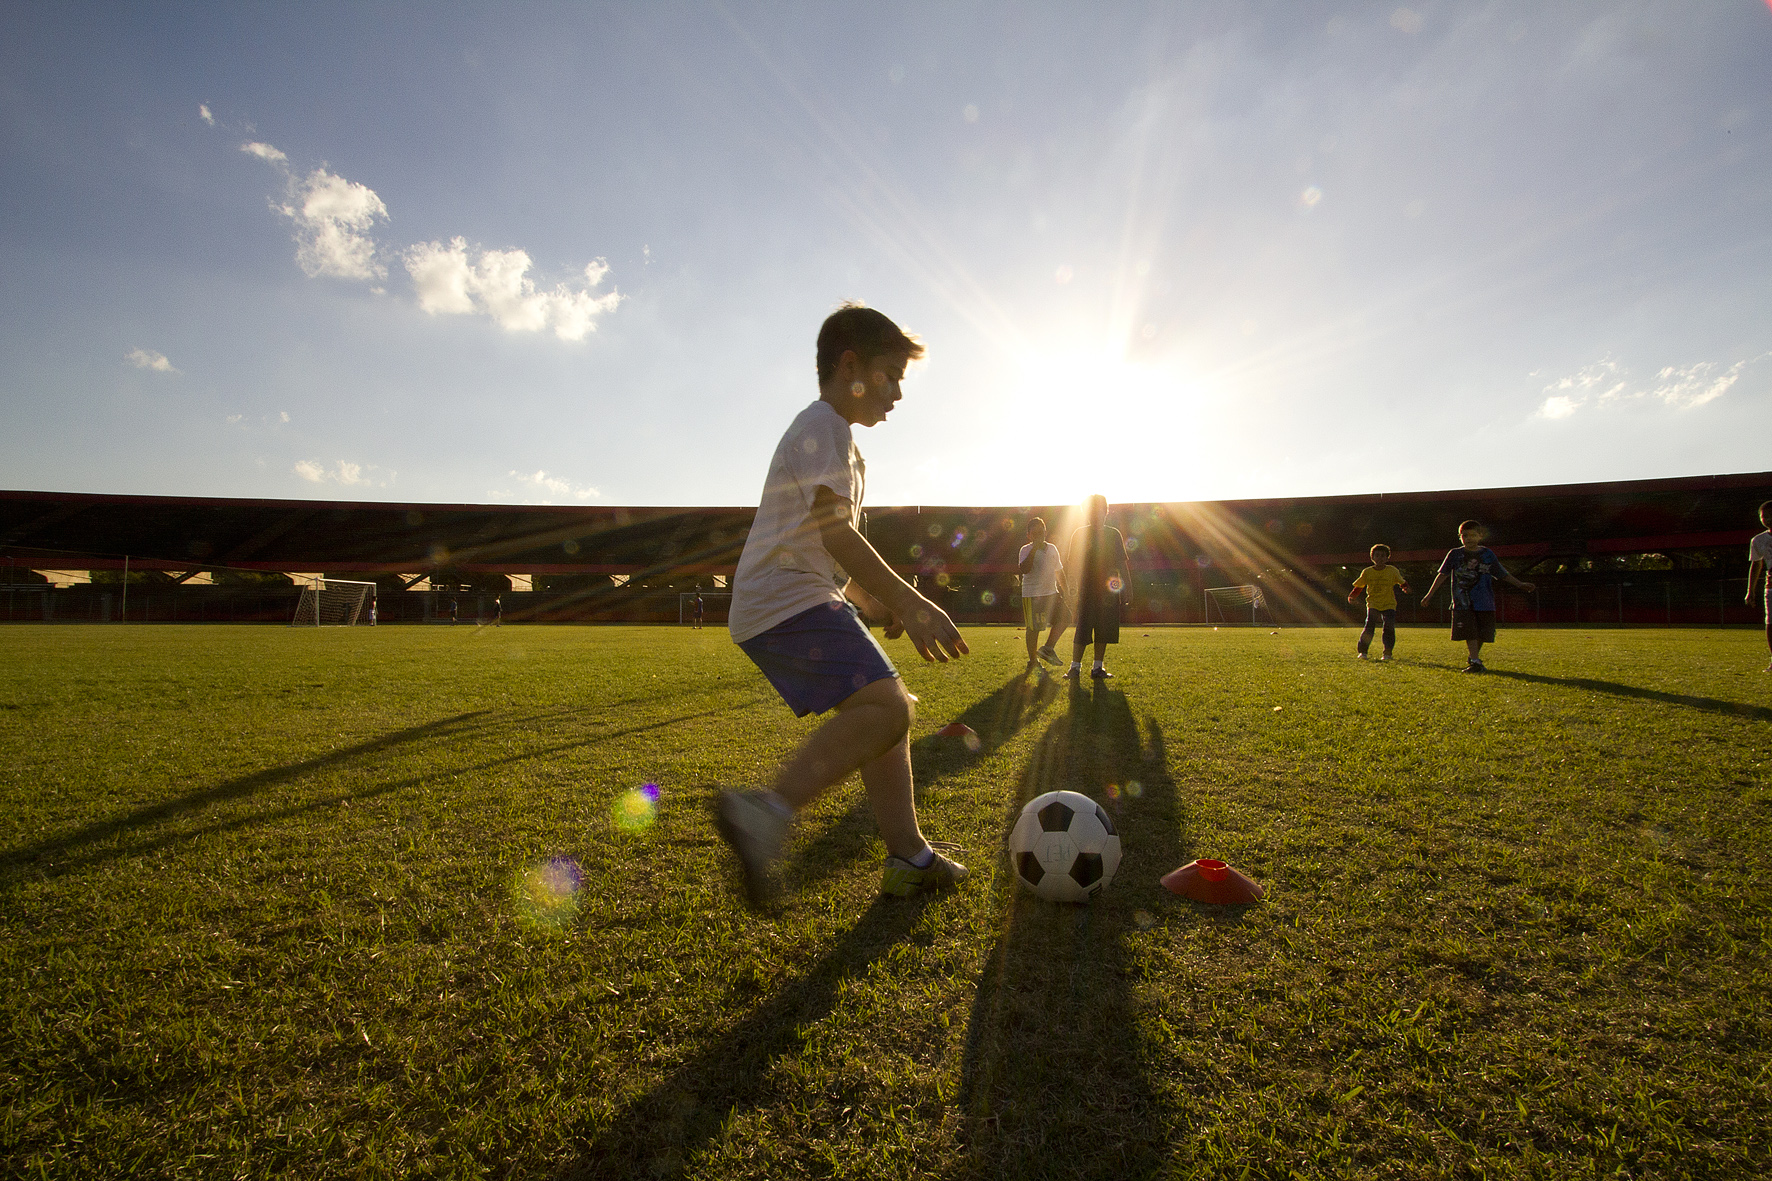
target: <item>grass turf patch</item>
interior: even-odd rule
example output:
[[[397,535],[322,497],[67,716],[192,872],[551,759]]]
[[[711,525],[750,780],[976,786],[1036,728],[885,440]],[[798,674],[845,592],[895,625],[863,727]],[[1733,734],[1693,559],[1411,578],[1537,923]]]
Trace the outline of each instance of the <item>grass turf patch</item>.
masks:
[[[718,785],[759,783],[815,722],[794,720],[722,632],[643,628],[12,628],[0,629],[0,1008],[0,1151],[10,1173],[53,1176],[1236,1176],[1735,1177],[1769,1170],[1768,685],[1757,632],[1504,631],[1485,678],[1459,675],[1463,647],[1405,628],[1394,665],[1352,661],[1352,631],[1129,630],[1103,686],[1024,681],[1019,632],[975,628],[966,661],[923,667],[902,641],[891,648],[922,704],[912,744],[925,831],[969,846],[972,881],[935,899],[879,898],[880,847],[858,784],[839,789],[801,820],[784,911],[760,918],[735,904],[734,872],[706,817]],[[1060,786],[1090,793],[1117,815],[1127,853],[1115,884],[1089,908],[1047,905],[1015,889],[1001,843],[1022,800]],[[1268,901],[1248,908],[1199,907],[1161,891],[1156,877],[1196,855],[1225,858],[1267,885]],[[570,857],[583,877],[576,895],[537,910],[535,871]],[[621,806],[645,783],[660,787],[655,820]],[[979,732],[979,752],[933,734],[954,719]]]

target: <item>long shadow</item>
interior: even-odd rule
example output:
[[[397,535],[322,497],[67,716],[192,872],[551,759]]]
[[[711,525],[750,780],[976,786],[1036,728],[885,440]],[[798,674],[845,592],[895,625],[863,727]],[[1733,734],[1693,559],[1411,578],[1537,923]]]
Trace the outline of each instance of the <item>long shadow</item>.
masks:
[[[1535,683],[1576,688],[1623,697],[1655,701],[1709,712],[1749,718],[1765,721],[1772,720],[1772,708],[1711,698],[1673,693],[1636,686],[1587,678],[1563,678],[1503,669],[1489,669],[1487,675]]]
[[[1016,676],[968,707],[955,720],[970,726],[978,736],[978,750],[969,749],[961,740],[930,735],[913,741],[911,750],[917,801],[921,803],[928,792],[944,779],[961,772],[997,748],[1038,717],[1059,694],[1058,686],[1051,680]],[[840,874],[870,848],[876,832],[869,803],[864,794],[853,806],[815,831],[804,833],[795,841],[795,854],[787,872],[795,889],[804,889]]]
[[[964,1054],[960,1097],[964,1149],[948,1175],[971,1178],[1046,1175],[1058,1159],[1072,1177],[1141,1178],[1160,1175],[1165,1159],[1163,1103],[1152,1080],[1157,1050],[1141,1041],[1136,985],[1141,970],[1128,945],[1133,933],[1178,903],[1156,879],[1188,858],[1182,818],[1160,726],[1150,720],[1143,740],[1127,699],[1119,690],[1100,688],[1073,693],[1071,711],[1048,725],[1022,774],[1018,795],[1005,816],[1006,831],[1025,801],[1048,790],[1080,790],[1109,808],[1122,839],[1124,857],[1113,884],[1086,907],[1048,903],[1017,887],[1006,851],[999,856],[997,888],[1013,894],[1002,901],[1004,918],[974,999]]]
[[[26,876],[59,877],[114,860],[142,855],[211,834],[280,820],[349,800],[368,798],[419,785],[443,775],[471,774],[727,712],[722,708],[594,734],[483,761],[389,781],[319,801],[254,814],[165,835],[93,849],[87,847],[221,803],[238,799],[356,759],[380,755],[391,749],[421,741],[454,740],[492,728],[485,724],[470,724],[490,711],[473,711],[396,732],[294,764],[271,768],[85,827],[74,832],[0,854],[0,892],[18,885]],[[526,726],[536,718],[510,719],[507,726]]]
[[[776,1098],[772,1075],[777,1064],[792,1057],[808,1029],[833,1012],[844,982],[864,975],[872,964],[909,936],[928,902],[927,896],[904,899],[880,897],[807,974],[776,992],[726,1033],[711,1035],[660,1082],[585,1130],[586,1138],[577,1160],[556,1175],[562,1179],[651,1177],[665,1179],[683,1176],[696,1153],[714,1139],[734,1115]]]

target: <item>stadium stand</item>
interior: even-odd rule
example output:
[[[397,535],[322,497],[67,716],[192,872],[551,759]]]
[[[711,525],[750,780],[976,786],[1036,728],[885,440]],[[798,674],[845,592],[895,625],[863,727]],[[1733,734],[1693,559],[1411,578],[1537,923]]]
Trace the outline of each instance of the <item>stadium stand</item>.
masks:
[[[676,622],[679,592],[722,585],[734,568],[752,517],[751,509],[404,504],[100,495],[0,491],[0,566],[7,581],[0,619],[92,620],[121,618],[125,565],[131,621],[289,620],[299,595],[290,571],[375,580],[381,622],[438,620],[454,598],[464,621],[489,617],[492,596],[503,596],[505,622]],[[1203,587],[1260,583],[1273,623],[1342,623],[1350,618],[1344,590],[1375,540],[1393,546],[1393,560],[1423,587],[1467,516],[1492,525],[1495,550],[1515,572],[1540,584],[1537,596],[1505,595],[1501,612],[1508,623],[1754,623],[1740,592],[1756,505],[1772,497],[1772,472],[1594,484],[1257,500],[1118,505],[1112,515],[1133,549],[1135,623],[1200,623]],[[1072,522],[1070,506],[910,507],[870,508],[867,535],[883,556],[966,622],[1017,619],[1015,558],[1028,514],[1044,515],[1062,542]],[[35,571],[91,571],[92,582],[57,588]],[[1404,620],[1438,618],[1409,604]]]

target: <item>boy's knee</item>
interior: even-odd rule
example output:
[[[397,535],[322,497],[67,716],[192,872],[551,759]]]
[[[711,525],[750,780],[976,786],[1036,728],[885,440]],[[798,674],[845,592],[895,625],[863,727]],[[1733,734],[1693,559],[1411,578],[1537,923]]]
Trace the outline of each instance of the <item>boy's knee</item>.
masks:
[[[895,738],[907,735],[915,716],[914,705],[900,678],[893,677],[872,682],[846,700],[840,708],[866,707],[879,719],[879,723]]]

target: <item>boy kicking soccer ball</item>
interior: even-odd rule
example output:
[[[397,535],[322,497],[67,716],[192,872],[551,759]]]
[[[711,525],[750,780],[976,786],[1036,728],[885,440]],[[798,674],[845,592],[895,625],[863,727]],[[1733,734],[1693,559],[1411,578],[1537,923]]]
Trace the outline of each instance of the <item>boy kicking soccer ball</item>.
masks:
[[[779,770],[767,791],[720,793],[715,823],[742,863],[748,896],[755,906],[768,901],[791,822],[797,813],[858,768],[887,851],[881,889],[896,896],[957,884],[968,871],[925,839],[916,819],[908,741],[913,699],[862,618],[885,624],[888,639],[906,633],[924,659],[944,662],[969,650],[948,615],[897,576],[858,531],[866,470],[850,428],[879,424],[901,398],[899,386],[909,362],[924,355],[924,347],[878,311],[849,303],[827,318],[818,335],[816,357],[820,397],[796,416],[774,452],[754,522],[734,575],[729,620],[731,634],[798,716],[836,711]]]
[[[1391,661],[1395,641],[1396,589],[1409,593],[1409,588],[1401,571],[1389,565],[1390,547],[1381,543],[1371,547],[1369,554],[1373,563],[1358,575],[1348,596],[1348,602],[1353,603],[1361,590],[1365,591],[1367,602],[1364,628],[1357,643],[1357,659],[1366,660],[1376,625],[1382,625],[1382,651],[1379,661]]]
[[[1492,578],[1498,577],[1526,593],[1534,592],[1534,585],[1517,579],[1503,567],[1492,550],[1482,544],[1488,533],[1479,521],[1465,520],[1458,529],[1461,546],[1448,552],[1431,586],[1421,599],[1424,605],[1444,582],[1450,582],[1452,599],[1452,640],[1467,643],[1468,662],[1464,672],[1480,674],[1487,671],[1480,657],[1483,644],[1494,642],[1496,608]]]

